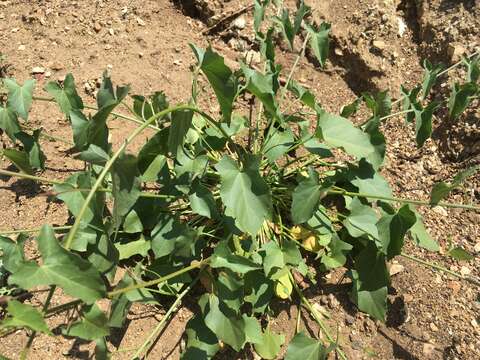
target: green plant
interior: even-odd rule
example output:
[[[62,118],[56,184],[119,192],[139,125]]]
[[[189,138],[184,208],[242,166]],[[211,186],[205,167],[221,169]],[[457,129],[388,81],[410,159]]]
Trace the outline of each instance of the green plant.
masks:
[[[133,105],[127,104],[128,87],[114,87],[107,73],[98,92],[96,107],[87,107],[77,93],[72,74],[62,84],[49,82],[44,89],[54,98],[33,97],[34,80],[19,85],[12,78],[4,81],[9,100],[0,109],[0,125],[13,143],[23,145],[2,152],[21,172],[0,171],[2,175],[17,176],[54,185],[51,195],[65,203],[74,219],[74,224],[59,228],[43,225],[36,239],[42,262],[25,259],[24,248],[25,234],[17,242],[3,235],[0,239],[2,265],[8,272],[8,283],[26,290],[49,286],[49,294],[41,310],[12,299],[7,306],[8,316],[1,325],[5,328],[27,327],[33,332],[21,357],[25,358],[37,331],[52,334],[44,319],[46,315],[76,308],[75,318],[62,328],[62,334],[96,342],[97,358],[108,357],[106,338],[112,328],[122,327],[132,302],[158,303],[165,297],[177,298],[162,321],[133,356],[140,357],[190,290],[200,282],[204,293],[197,298],[199,310],[187,324],[184,359],[211,358],[226,344],[237,352],[249,346],[265,359],[275,359],[286,338],[269,327],[270,303],[296,297],[324,331],[326,342],[298,332],[288,346],[285,359],[323,358],[332,350],[345,360],[343,351],[297,283],[299,278],[312,283],[321,274],[344,265],[352,282],[351,297],[359,309],[380,320],[385,320],[389,280],[387,261],[401,254],[407,233],[416,245],[435,251],[439,247],[429,235],[415,206],[438,205],[478,210],[478,206],[440,202],[474,170],[460,175],[450,184],[436,185],[430,202],[396,198],[380,172],[385,153],[385,142],[379,123],[397,114],[391,114],[392,102],[386,93],[362,96],[373,116],[360,128],[348,120],[362,100],[343,108],[341,116],[325,111],[310,92],[292,79],[299,59],[309,44],[322,67],[325,63],[329,45],[329,25],[310,26],[305,19],[310,10],[302,2],[292,23],[287,10],[265,22],[270,0],[255,1],[255,29],[264,62],[263,73],[244,64],[235,73],[224,64],[223,58],[212,50],[191,46],[198,62],[193,74],[192,98],[188,104],[171,106],[161,91],[147,97],[132,95]],[[28,130],[25,124],[33,101],[55,101],[72,126],[74,157],[85,162],[86,168],[61,182],[36,176],[35,171],[43,168],[45,159],[40,147],[41,130]],[[278,81],[281,68],[275,61],[274,33],[281,32],[292,50],[303,26],[306,36],[284,86]],[[403,113],[415,115],[419,146],[426,140],[436,104],[423,106],[417,98],[419,90],[405,91]],[[108,121],[112,118],[126,119],[139,125],[116,150],[110,145]],[[199,109],[198,99],[204,95],[197,83],[198,76],[206,76],[220,107],[221,116]],[[154,133],[136,155],[127,152],[128,145],[148,128]],[[57,288],[76,299],[53,309],[49,306]],[[439,73],[428,67],[422,95],[425,99]],[[255,117],[242,115],[249,96],[257,106]],[[101,298],[110,300],[110,310],[105,314],[96,304]],[[126,271],[120,283],[112,282],[120,268]],[[284,105],[295,100],[301,104],[294,112]],[[128,116],[113,111],[122,106],[132,113]],[[453,109],[463,108],[465,101],[453,100]],[[470,77],[476,79],[478,71],[472,69]],[[463,97],[461,86],[454,98]],[[85,109],[93,109],[93,115],[85,115]],[[342,150],[342,156],[334,156],[334,150]],[[157,191],[146,185],[157,184]]]

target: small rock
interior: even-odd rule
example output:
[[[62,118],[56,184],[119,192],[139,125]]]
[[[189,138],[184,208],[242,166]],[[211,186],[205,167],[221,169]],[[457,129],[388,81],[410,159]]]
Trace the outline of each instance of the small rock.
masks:
[[[246,21],[244,17],[242,16],[241,16],[237,18],[233,21],[233,26],[238,29],[241,30],[245,28],[246,26]]]
[[[64,67],[62,63],[58,62],[54,62],[49,66],[50,68],[51,69],[55,71],[59,71],[64,69]]]
[[[110,35],[114,36],[115,34],[115,32],[113,28],[109,28],[108,32],[109,32]]]
[[[90,82],[85,82],[84,87],[86,93],[88,94],[92,92],[93,91],[92,86],[88,83]]]
[[[431,330],[431,331],[436,332],[438,331],[438,327],[433,323],[430,323],[429,326]]]
[[[467,266],[462,266],[460,269],[460,273],[464,276],[466,276],[470,275],[471,271]]]
[[[45,73],[45,69],[42,67],[34,67],[31,72],[33,74],[43,74]]]
[[[405,303],[409,303],[413,301],[414,298],[413,295],[409,294],[404,294],[403,297],[403,299]]]
[[[398,33],[399,37],[403,37],[404,34],[407,29],[407,26],[403,19],[401,17],[397,17],[398,27]]]
[[[336,47],[334,51],[334,53],[338,56],[342,56],[344,55],[343,51],[339,48]]]
[[[94,27],[93,27],[95,31],[96,33],[97,31],[97,33],[101,31],[102,27],[100,23],[99,22],[95,22]]]
[[[448,288],[452,290],[452,294],[450,295],[454,296],[458,294],[461,289],[461,285],[460,282],[456,281],[450,281],[447,285]]]
[[[177,59],[173,61],[173,64],[179,66],[182,64],[181,60]]]
[[[476,319],[475,318],[471,320],[471,324],[474,328],[478,328],[479,326],[479,325]]]
[[[386,43],[384,41],[380,40],[374,40],[372,44],[374,48],[380,51],[383,51],[386,47]]]
[[[256,64],[260,63],[261,59],[261,56],[259,52],[252,50],[248,50],[245,55],[245,59],[247,64]]]
[[[439,206],[436,206],[431,209],[437,214],[446,217],[448,216],[448,214],[447,210],[443,207]]]
[[[26,48],[26,46],[22,44],[22,46],[21,44],[18,48],[19,51],[24,51]]]
[[[427,356],[430,356],[433,352],[435,349],[434,345],[433,345],[429,343],[424,343],[423,348],[423,354]]]
[[[345,319],[345,323],[350,326],[354,324],[355,322],[355,318],[353,316],[346,314]]]
[[[466,53],[466,51],[465,47],[459,44],[449,44],[447,50],[447,52],[452,62],[456,62],[460,60],[462,56]]]
[[[139,52],[138,55],[141,59],[142,58],[144,57],[144,53],[143,52]]]
[[[47,78],[51,77],[52,74],[51,71],[46,71],[45,74],[46,79]]]
[[[137,17],[136,20],[139,26],[143,26],[147,25],[145,23],[141,18]]]
[[[328,306],[333,309],[339,306],[339,303],[335,296],[333,294],[329,294],[328,297]]]
[[[480,253],[480,242],[478,242],[474,247],[473,249],[475,253]]]
[[[15,33],[19,31],[21,29],[17,28],[12,28],[11,31],[13,33]]]
[[[404,266],[400,264],[392,264],[389,270],[390,276],[393,276],[399,273],[404,271]]]
[[[355,350],[360,350],[364,347],[363,346],[361,342],[357,340],[353,340],[352,342],[351,340],[351,347]]]

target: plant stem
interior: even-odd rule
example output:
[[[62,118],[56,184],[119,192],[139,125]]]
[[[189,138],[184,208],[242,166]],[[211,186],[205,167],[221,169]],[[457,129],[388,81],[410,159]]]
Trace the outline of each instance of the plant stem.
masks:
[[[40,232],[41,228],[34,228],[33,229],[29,229],[9,230],[0,230],[0,236],[3,235],[8,235],[24,233],[36,233]],[[55,231],[61,231],[68,230],[72,227],[70,226],[60,226],[51,228]]]
[[[437,264],[428,262],[413,256],[402,252],[401,256],[425,266],[433,268],[446,273],[448,274],[469,282],[478,286],[480,286],[480,279],[470,276],[465,276],[461,274],[446,268]]]
[[[385,120],[389,118],[395,117],[401,115],[413,112],[415,111],[410,109],[409,110],[405,110],[390,114],[380,118],[380,120]]]
[[[148,287],[156,285],[178,276],[182,274],[201,267],[207,263],[211,259],[209,258],[199,261],[192,262],[192,264],[186,267],[174,272],[162,277],[149,281],[128,286],[128,287],[123,288],[111,291],[107,293],[107,298],[112,298],[118,295],[134,290]]]
[[[352,196],[362,197],[380,200],[391,201],[396,202],[413,204],[423,206],[432,206],[431,202],[425,201],[415,200],[393,197],[379,196],[379,195],[350,192],[340,188],[336,187],[334,190],[329,190],[327,194],[339,194],[343,195]],[[440,202],[433,206],[440,206],[450,208],[457,208],[473,210],[480,211],[480,206],[452,203]]]
[[[300,297],[301,301],[313,317],[320,327],[322,331],[325,335],[328,341],[332,344],[336,344],[335,349],[340,358],[344,360],[348,360],[345,354],[341,349],[337,342],[333,338],[330,333],[327,327],[320,318],[317,312],[313,307],[309,301],[305,296],[298,286],[296,282],[291,273],[289,273],[291,281],[299,297]]]
[[[153,330],[145,341],[132,357],[132,360],[139,358],[146,348],[150,346],[153,339],[157,337],[162,330],[165,324],[171,316],[177,309],[182,300],[185,296],[193,287],[197,282],[201,276],[197,276],[185,289],[180,295],[178,295],[175,301],[165,314],[162,319]]]
[[[13,172],[1,169],[0,170],[0,175],[4,175],[9,176],[23,178],[44,183],[58,185],[63,185],[67,183],[61,181],[49,179],[42,177],[27,174],[23,173]],[[141,192],[139,197],[151,198],[174,199],[179,199],[175,196],[158,194],[147,192]],[[57,193],[51,193],[51,195],[57,196],[65,193],[74,192],[90,192],[91,189],[74,188],[69,190]],[[112,190],[107,188],[98,188],[97,191],[100,192],[112,192]]]

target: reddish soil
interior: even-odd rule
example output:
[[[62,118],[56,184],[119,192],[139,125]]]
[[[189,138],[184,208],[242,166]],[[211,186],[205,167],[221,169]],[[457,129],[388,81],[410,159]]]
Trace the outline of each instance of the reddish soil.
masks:
[[[68,71],[74,75],[82,97],[94,103],[92,92],[103,71],[108,68],[117,84],[132,84],[132,93],[147,94],[157,90],[165,91],[172,104],[189,98],[191,81],[190,66],[194,61],[188,42],[204,46],[210,43],[233,63],[252,47],[251,12],[245,12],[246,28],[238,29],[229,21],[207,34],[202,32],[225,15],[248,5],[250,1],[215,1],[199,0],[179,1],[99,0],[93,1],[49,0],[0,0],[0,51],[11,66],[6,72],[21,82],[30,77],[33,67],[44,67],[45,73],[38,77],[37,95],[44,95],[41,89],[47,81],[63,78]],[[450,65],[459,52],[470,53],[479,47],[480,5],[478,1],[433,0],[429,1],[367,0],[355,2],[344,0],[310,0],[315,21],[326,20],[332,24],[332,46],[330,59],[324,71],[308,58],[302,60],[295,75],[300,82],[310,87],[325,108],[335,112],[355,99],[363,91],[389,90],[395,98],[402,83],[410,88],[422,79],[421,61],[426,56]],[[330,315],[326,321],[332,329],[338,329],[339,339],[349,359],[480,359],[480,288],[403,258],[398,258],[403,270],[394,276],[389,298],[391,304],[388,322],[382,324],[357,311],[348,298],[346,282],[340,283],[344,270],[339,270],[323,280],[317,288],[309,290],[308,296]],[[383,127],[387,141],[387,162],[383,172],[398,196],[426,200],[435,181],[448,180],[459,170],[480,162],[479,102],[454,126],[446,126],[440,114],[435,119],[436,136],[421,149],[416,149],[413,130],[401,117],[389,119]],[[450,242],[472,253],[480,251],[479,213],[438,208],[421,208],[429,231],[442,247],[440,253],[430,253],[408,244],[406,252],[428,261],[434,261],[454,271],[480,276],[480,256],[469,262],[458,262],[444,256]],[[66,208],[42,195],[49,187],[28,181],[1,177],[0,182],[0,230],[35,228],[44,223],[64,225],[68,216]],[[115,359],[129,359],[160,320],[165,309],[137,304],[130,311],[125,329],[111,337],[109,345]],[[31,359],[90,358],[93,354],[93,346],[59,336],[52,338],[43,335],[36,337],[31,353]],[[178,359],[183,344],[181,335],[187,322],[195,308],[187,301],[177,313],[156,342],[149,356],[153,359]],[[46,170],[40,176],[62,180],[84,165],[67,154],[68,144],[43,140],[42,145],[47,157]],[[65,139],[71,139],[70,126],[53,104],[35,103],[29,120],[32,127],[42,126],[49,134]],[[294,334],[297,307],[278,302],[273,330],[285,333],[288,341]],[[0,353],[9,358],[17,358],[27,339],[26,331],[18,331],[0,339]],[[465,189],[453,192],[447,200],[454,202],[473,203],[480,201],[480,178],[475,177],[466,182]],[[116,147],[135,126],[128,123],[113,120],[112,141]],[[277,55],[283,64],[285,77],[296,56],[285,51]],[[302,317],[302,326],[313,335],[319,335],[318,328],[305,312]],[[252,358],[248,352],[235,355],[226,350],[218,358]],[[40,291],[27,301],[38,306],[46,294]],[[49,318],[49,325],[53,327],[65,321],[64,315]],[[54,298],[53,307],[69,299],[59,294]],[[363,108],[354,120],[360,122],[365,118],[366,112]],[[0,166],[6,169],[10,164],[1,159]],[[452,76],[464,76],[460,70]],[[453,79],[443,78],[446,85]],[[32,246],[29,255],[36,254]]]

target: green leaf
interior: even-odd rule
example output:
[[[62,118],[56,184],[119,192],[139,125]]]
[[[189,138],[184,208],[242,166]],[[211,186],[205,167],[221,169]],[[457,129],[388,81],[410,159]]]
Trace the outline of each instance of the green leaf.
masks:
[[[141,184],[140,175],[137,164],[137,160],[135,156],[130,154],[119,156],[114,164],[111,171],[112,179],[112,194],[114,199],[113,212],[113,218],[117,228],[118,229],[125,215],[127,215],[140,196],[141,190]]]
[[[300,0],[297,11],[295,15],[293,27],[293,31],[295,35],[298,34],[299,31],[301,27],[301,24],[304,18],[310,13],[311,9],[312,8],[306,5],[305,6],[304,0]]]
[[[366,158],[370,155],[375,152],[375,147],[371,144],[369,135],[357,128],[348,120],[342,117],[324,112],[319,115],[318,126],[316,133],[317,137],[324,140],[329,146],[343,148],[348,154],[356,157],[357,159]]]
[[[393,197],[392,192],[390,187],[388,183],[382,175],[374,170],[374,168],[366,161],[364,159],[360,160],[357,170],[352,168],[351,173],[356,177],[350,181],[353,185],[357,187],[359,192],[365,194],[375,194],[380,196],[389,197]]]
[[[25,243],[28,238],[25,234],[20,234],[17,239],[17,241],[14,241],[9,238],[0,235],[0,249],[2,254],[0,257],[2,265],[5,269],[11,273],[15,273],[25,260],[24,251],[24,247]]]
[[[265,252],[265,256],[263,260],[263,265],[265,274],[267,277],[271,277],[273,272],[277,270],[281,269],[285,267],[285,262],[283,253],[281,249],[275,241],[268,241],[262,248]]]
[[[192,123],[193,113],[191,110],[179,110],[172,113],[172,117],[170,130],[168,136],[168,149],[175,157],[180,147],[182,147],[185,141],[185,138],[190,128]]]
[[[166,162],[166,156],[168,153],[168,146],[169,128],[163,129],[158,132],[143,146],[138,155],[138,167],[144,181],[153,181],[157,180],[158,175]]]
[[[16,284],[25,289],[29,289],[37,286],[48,285],[56,285],[62,288],[67,294],[80,299],[87,303],[91,303],[98,299],[106,296],[106,290],[105,285],[98,271],[87,261],[77,255],[66,250],[60,246],[51,227],[44,224],[37,239],[39,250],[42,256],[43,262],[40,266],[36,263],[32,261],[23,263],[16,272],[9,277],[9,283]]]
[[[63,83],[63,88],[56,82],[50,82],[46,84],[45,89],[48,93],[54,97],[62,112],[69,116],[71,110],[83,110],[83,104],[82,100],[78,95],[75,84],[74,78],[71,73],[67,74]]]
[[[95,354],[95,360],[110,360],[112,355],[108,348],[107,343],[105,337],[101,337],[103,338],[97,339],[95,341],[96,345],[94,350]]]
[[[410,233],[416,245],[417,245],[431,251],[438,251],[439,247],[436,241],[432,239],[426,229],[421,216],[411,204],[409,209],[415,214],[416,218],[416,222],[410,229]]]
[[[33,170],[30,164],[28,155],[25,151],[21,151],[14,149],[6,149],[4,150],[3,151],[3,155],[9,159],[21,172],[32,175],[33,174]]]
[[[225,65],[223,57],[214,52],[210,47],[205,50],[198,48],[194,45],[190,44],[198,61],[198,65],[207,78],[214,91],[221,109],[223,118],[226,123],[230,125],[230,121],[238,85],[235,77],[231,70]]]
[[[237,352],[241,350],[246,342],[245,325],[245,321],[242,317],[238,317],[222,303],[220,302],[219,298],[212,294],[208,298],[209,311],[205,317],[205,323],[210,330],[221,340],[232,347]]]
[[[447,252],[448,255],[458,261],[469,261],[474,259],[475,257],[473,256],[462,248],[460,247],[456,247],[451,249]]]
[[[179,257],[190,258],[195,252],[195,245],[199,235],[197,230],[191,228],[185,223],[180,221],[178,216],[167,214],[161,214],[159,221],[151,233],[152,239],[152,249],[156,257],[158,258],[169,255]]]
[[[416,87],[409,91],[409,90],[402,85],[401,86],[401,92],[403,97],[402,106],[402,110],[405,111],[409,110],[413,110],[414,105],[418,103],[418,95],[421,91],[421,87],[420,86]],[[415,117],[415,115],[414,111],[406,113],[406,121],[409,123],[413,121]]]
[[[271,0],[254,0],[254,30],[258,35],[260,28],[262,21],[263,23],[266,8]]]
[[[359,309],[367,313],[378,320],[385,321],[385,317],[387,309],[387,300],[388,286],[390,281],[384,255],[378,251],[373,243],[369,242],[367,246],[358,256],[355,261],[355,270],[352,270],[353,283],[352,296]]]
[[[333,269],[342,266],[346,263],[347,255],[353,247],[352,245],[341,240],[340,240],[336,234],[334,234],[331,239],[327,247],[327,252],[321,256],[321,260],[322,264],[324,264],[327,269]]]
[[[64,335],[69,336],[76,337],[87,340],[95,340],[105,336],[108,336],[110,333],[108,325],[108,319],[106,315],[100,310],[96,304],[84,307],[82,319],[79,321],[74,323],[67,328],[63,331],[62,331]]]
[[[226,208],[225,214],[232,217],[235,221],[235,225],[241,230],[247,232],[253,236],[257,234],[264,221],[271,218],[272,206],[270,191],[269,187],[265,181],[260,175],[259,170],[259,159],[256,157],[247,157],[243,164],[243,169],[239,169],[234,160],[225,155],[216,166],[221,178],[220,196]]]
[[[8,91],[8,98],[7,103],[10,108],[16,112],[19,116],[25,120],[28,120],[28,114],[31,107],[34,87],[35,87],[35,80],[32,79],[26,80],[23,86],[18,85],[14,79],[3,79],[4,84]]]
[[[379,236],[379,243],[381,247],[381,251],[390,259],[397,255],[400,255],[404,244],[404,238],[407,232],[416,222],[416,216],[414,212],[410,210],[409,205],[404,205],[393,215],[384,215],[377,224]]]
[[[216,205],[215,200],[210,190],[199,182],[200,181],[195,181],[192,186],[189,196],[190,205],[192,209],[192,211],[200,215],[210,218],[215,218],[219,216],[218,210]]]
[[[342,107],[340,111],[340,116],[342,117],[347,118],[355,114],[358,110],[360,105],[361,105],[363,98],[361,95],[360,97],[358,97],[351,103]]]
[[[187,337],[186,350],[182,355],[182,360],[198,360],[209,359],[212,357],[218,352],[220,348],[217,337],[206,325],[201,314],[197,314],[189,320],[186,326],[185,333]]]
[[[252,306],[252,310],[254,314],[263,314],[266,308],[267,308],[274,293],[273,287],[274,285],[273,281],[266,277],[263,271],[252,271],[245,274],[245,292],[246,296],[244,297],[245,301],[250,303]]]
[[[298,83],[295,80],[291,79],[288,84],[288,90],[292,92],[303,104],[309,107],[313,110],[317,112],[321,112],[321,108],[317,103],[313,94]]]
[[[476,55],[478,56],[468,59],[463,59],[463,61],[467,66],[467,82],[474,83],[476,83],[480,77],[480,55]]]
[[[262,341],[254,344],[255,351],[259,355],[264,359],[275,359],[280,351],[281,347],[285,341],[285,336],[282,334],[277,334],[271,331],[269,327],[268,327],[262,335]]]
[[[52,335],[41,313],[31,305],[24,304],[16,300],[9,300],[8,303],[7,309],[9,316],[3,320],[0,324],[0,328],[17,327],[27,327],[34,331]]]
[[[422,100],[426,99],[437,80],[438,75],[443,69],[443,65],[440,64],[435,66],[430,63],[426,58],[423,63],[424,73],[422,84]]]
[[[291,22],[288,9],[284,8],[282,11],[281,17],[276,16],[272,19],[277,24],[278,24],[284,37],[287,41],[289,45],[289,47],[292,51],[294,48],[294,41],[295,33],[293,24]]]
[[[360,237],[366,234],[371,236],[374,240],[379,238],[378,230],[376,224],[378,220],[377,215],[374,209],[369,206],[362,204],[359,199],[355,197],[351,202],[350,207],[350,215],[342,222],[347,229],[350,235],[354,237]]]
[[[422,147],[424,143],[427,139],[431,137],[432,131],[432,117],[435,110],[439,107],[440,103],[435,101],[433,101],[424,108],[420,103],[413,104],[413,109],[415,114],[415,118],[416,128],[415,130],[417,147]]]
[[[15,134],[21,131],[21,129],[16,113],[11,110],[7,107],[0,106],[0,129],[6,132],[6,133],[12,141],[16,140]]]
[[[75,147],[78,151],[82,151],[88,147],[88,134],[89,122],[83,113],[79,110],[72,110],[69,114],[73,135]]]
[[[96,145],[92,144],[90,144],[88,148],[79,154],[78,159],[97,165],[104,166],[105,164],[109,159],[110,158],[108,154],[101,148]]]
[[[310,45],[312,49],[315,56],[323,68],[328,57],[329,49],[329,33],[331,28],[330,24],[323,22],[318,29],[310,25],[306,25],[307,30],[311,36]]]
[[[244,257],[239,255],[234,255],[230,250],[226,242],[220,242],[216,247],[209,263],[212,268],[226,268],[234,272],[244,274],[253,271],[260,269],[259,265]]]
[[[246,80],[246,89],[256,97],[262,102],[266,111],[273,117],[277,119],[281,119],[281,115],[279,111],[277,103],[275,99],[275,90],[274,92],[275,84],[279,82],[274,76],[274,74],[268,74],[264,75],[258,71],[251,69],[241,63],[241,69],[245,76]]]
[[[32,135],[22,132],[16,134],[17,139],[21,141],[23,145],[25,151],[28,155],[28,160],[31,167],[37,169],[44,169],[44,165],[45,163],[46,157],[41,149],[39,142],[40,132],[41,134],[41,129],[37,129],[39,130],[34,130]]]
[[[475,95],[478,91],[478,85],[474,83],[467,83],[460,85],[458,83],[454,83],[450,97],[448,105],[449,109],[449,116],[454,119],[458,118],[466,109],[469,105],[471,101],[471,97]]]
[[[291,130],[289,129],[282,131],[278,129],[275,129],[272,134],[264,144],[264,153],[268,160],[273,163],[274,162],[286,154],[290,149],[294,142],[294,136]]]
[[[327,357],[328,351],[323,345],[321,341],[312,338],[302,332],[296,334],[290,342],[288,346],[286,355],[284,360],[325,360]]]
[[[295,189],[292,195],[292,205],[291,209],[292,221],[296,224],[307,222],[312,217],[318,206],[322,192],[322,186],[319,182],[318,173],[312,169],[309,169],[309,177],[299,183],[299,184]]]
[[[367,93],[363,93],[362,96],[365,101],[368,108],[372,110],[373,114],[373,117],[383,118],[391,113],[392,104],[391,99],[387,91],[377,93],[373,96]]]
[[[132,241],[125,243],[115,243],[115,247],[116,247],[119,253],[119,260],[127,259],[134,255],[140,255],[144,257],[146,256],[151,247],[151,243],[148,241],[146,241],[143,237],[138,240]]]
[[[436,183],[432,189],[430,197],[430,204],[434,205],[438,204],[441,200],[448,196],[448,195],[453,189],[457,188],[468,178],[476,174],[480,169],[480,165],[476,165],[469,168],[458,173],[453,179],[452,183],[448,183],[442,182]]]

